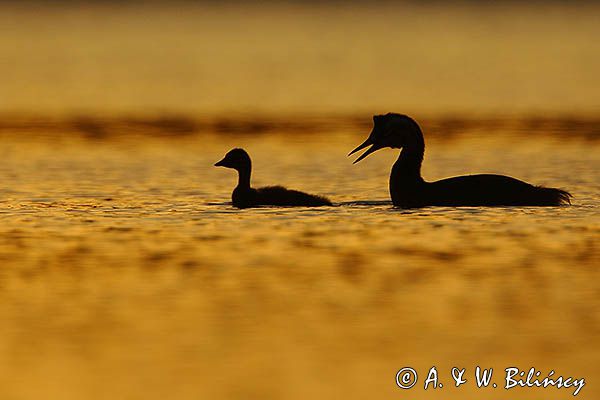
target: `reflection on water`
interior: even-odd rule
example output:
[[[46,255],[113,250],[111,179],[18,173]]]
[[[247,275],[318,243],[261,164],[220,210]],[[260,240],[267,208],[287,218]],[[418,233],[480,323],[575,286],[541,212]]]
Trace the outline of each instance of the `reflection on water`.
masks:
[[[382,151],[354,167],[345,155],[370,130],[370,123],[329,122],[330,129],[285,130],[280,134],[248,135],[194,127],[188,135],[114,135],[117,123],[104,125],[92,119],[69,131],[103,130],[105,135],[58,134],[58,129],[33,129],[30,136],[9,129],[6,120],[0,152],[0,318],[0,392],[6,398],[225,398],[296,399],[341,397],[355,399],[403,396],[392,380],[401,366],[449,368],[455,366],[529,367],[586,377],[590,384],[581,391],[588,398],[597,397],[599,315],[598,270],[600,164],[596,125],[587,122],[501,121],[491,125],[457,120],[454,126],[467,127],[464,134],[444,137],[452,122],[434,119],[424,123],[427,147],[423,173],[428,180],[476,172],[504,173],[538,184],[566,188],[575,195],[572,208],[430,208],[406,211],[391,208],[386,184],[395,151]],[[329,196],[337,206],[313,209],[267,208],[236,210],[227,203],[236,179],[231,172],[211,166],[233,146],[244,146],[253,156],[256,186],[276,183]],[[443,398],[474,397],[471,387],[448,389]],[[566,391],[548,390],[527,395],[566,399]],[[438,392],[410,391],[411,398],[438,398]],[[485,398],[505,398],[506,391],[489,391]],[[571,126],[571,132],[553,133],[552,126]]]

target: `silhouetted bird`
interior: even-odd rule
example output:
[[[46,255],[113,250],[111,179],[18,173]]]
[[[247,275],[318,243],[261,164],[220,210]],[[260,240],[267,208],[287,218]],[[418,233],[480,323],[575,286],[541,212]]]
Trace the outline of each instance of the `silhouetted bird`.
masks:
[[[415,121],[406,115],[390,113],[373,117],[374,125],[372,132],[365,142],[349,153],[350,155],[371,145],[369,149],[353,162],[356,163],[375,151],[386,147],[395,148],[403,148],[391,171],[389,188],[393,204],[403,208],[411,208],[429,206],[553,206],[570,204],[570,194],[564,190],[535,186],[511,177],[491,174],[460,176],[427,183],[421,176],[421,166],[424,154],[424,139],[421,129]]]
[[[272,186],[255,189],[250,187],[251,165],[251,159],[245,150],[238,148],[230,150],[223,159],[215,164],[215,166],[220,166],[234,169],[238,171],[239,180],[238,185],[234,190],[232,194],[232,202],[235,207],[244,208],[266,205],[277,206],[304,206],[308,207],[321,206],[331,206],[332,204],[327,198],[313,195],[294,190],[290,190],[280,186]]]

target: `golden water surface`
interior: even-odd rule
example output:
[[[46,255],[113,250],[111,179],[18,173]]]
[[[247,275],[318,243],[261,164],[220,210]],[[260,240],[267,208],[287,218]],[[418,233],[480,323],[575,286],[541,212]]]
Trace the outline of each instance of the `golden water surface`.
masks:
[[[587,378],[580,397],[598,396],[600,300],[598,289],[600,157],[595,123],[527,121],[470,122],[425,120],[428,143],[423,174],[429,179],[479,172],[505,173],[534,183],[566,188],[575,196],[571,207],[529,208],[429,208],[407,211],[391,208],[386,179],[397,152],[385,149],[354,166],[344,155],[368,134],[368,118],[365,124],[342,123],[319,132],[285,130],[281,133],[207,132],[145,136],[115,132],[100,137],[80,132],[24,135],[4,130],[1,150],[0,229],[0,394],[7,399],[51,398],[70,399],[253,398],[260,399],[351,398],[460,398],[476,396],[506,399],[505,389],[474,389],[474,383],[452,389],[449,368],[495,367],[500,375],[509,366]],[[254,185],[278,184],[330,196],[335,207],[234,209],[228,202],[236,179],[233,171],[211,166],[234,146],[244,146],[254,159]],[[442,393],[421,390],[422,381],[408,393],[394,384],[396,370],[410,365],[422,373],[435,364],[448,388]],[[529,391],[529,396],[570,399],[572,390]],[[509,397],[525,395],[525,389],[513,389]],[[449,136],[454,123],[461,132]]]
[[[587,380],[578,398],[600,398],[600,195],[600,6],[598,2],[320,2],[52,1],[0,2],[0,400],[201,399],[572,399],[573,389],[502,390],[504,369],[513,366]],[[389,204],[388,175],[398,151],[382,150],[354,166],[346,154],[364,140],[371,128],[371,116],[392,111],[412,115],[423,127],[427,144],[423,173],[429,180],[470,173],[499,173],[572,192],[571,207],[525,208],[428,208],[404,212]],[[212,167],[231,147],[244,147],[254,159],[254,186],[278,184],[328,196],[334,207],[234,209],[229,202],[236,179],[234,171]],[[419,384],[407,392],[395,386],[396,371],[408,365],[419,372]],[[493,368],[497,388],[475,389],[474,367]],[[423,391],[424,375],[431,366],[437,366],[444,389]],[[466,368],[467,384],[454,389],[450,367]]]

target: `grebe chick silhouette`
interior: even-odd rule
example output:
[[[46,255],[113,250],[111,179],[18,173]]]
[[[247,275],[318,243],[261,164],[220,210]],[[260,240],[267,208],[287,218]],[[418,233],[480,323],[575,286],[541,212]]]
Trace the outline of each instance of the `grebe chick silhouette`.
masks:
[[[251,168],[251,160],[247,152],[240,148],[235,148],[228,152],[223,159],[213,165],[235,169],[238,173],[238,184],[232,194],[232,202],[235,207],[240,208],[246,208],[265,205],[276,206],[303,206],[307,207],[326,206],[331,206],[332,204],[327,198],[313,195],[294,190],[290,190],[280,186],[272,186],[255,189],[250,186]]]
[[[403,208],[415,208],[429,206],[554,206],[570,204],[571,193],[558,189],[535,186],[508,176],[489,174],[471,175],[454,177],[433,182],[427,182],[420,176],[425,147],[423,134],[418,124],[409,116],[393,113],[373,116],[374,127],[366,141],[350,152],[348,156],[371,145],[371,147],[353,162],[356,163],[375,151],[386,147],[402,149],[391,171],[389,186],[392,201],[394,205]]]

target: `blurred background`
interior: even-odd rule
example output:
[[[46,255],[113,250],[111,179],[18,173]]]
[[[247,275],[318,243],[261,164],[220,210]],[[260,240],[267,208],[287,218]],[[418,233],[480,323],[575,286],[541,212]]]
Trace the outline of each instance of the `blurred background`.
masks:
[[[579,398],[598,398],[600,366],[600,294],[597,283],[600,260],[600,3],[579,1],[494,2],[278,1],[245,2],[139,1],[0,1],[0,345],[0,399],[224,399],[389,398],[438,399],[572,398],[571,389],[476,390],[471,376],[475,367],[494,368],[500,389],[504,368],[513,366],[587,379]],[[391,111],[408,114],[422,125],[427,145],[422,175],[429,180],[471,173],[501,173],[541,185],[566,189],[574,195],[572,207],[392,209],[387,178],[398,151],[383,150],[354,166],[345,155],[370,133],[372,115]],[[245,147],[253,159],[255,186],[279,184],[328,196],[336,206],[313,209],[233,209],[230,202],[235,172],[212,167],[232,147]],[[395,387],[395,373],[405,365],[417,368],[422,380],[408,393]],[[444,391],[422,391],[423,372],[437,365]],[[467,368],[468,384],[454,389],[448,373],[453,366]]]
[[[600,107],[597,72],[600,68],[599,2],[457,2],[452,5],[437,1],[413,2],[303,2],[299,1],[221,2],[52,1],[1,2],[0,25],[2,30],[0,68],[1,83],[0,110],[4,112],[185,112],[198,114],[232,112],[266,112],[371,113],[397,109],[409,113],[597,113]]]

